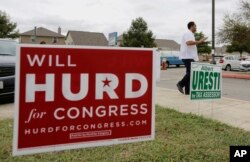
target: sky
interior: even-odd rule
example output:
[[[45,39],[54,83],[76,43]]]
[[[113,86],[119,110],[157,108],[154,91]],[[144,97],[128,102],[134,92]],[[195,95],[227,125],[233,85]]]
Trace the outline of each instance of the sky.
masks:
[[[18,28],[21,33],[33,29],[34,26],[47,28],[56,32],[59,26],[62,28],[62,32],[65,36],[68,30],[72,30],[96,32],[101,32],[108,36],[108,33],[114,32],[118,32],[119,35],[128,30],[131,24],[131,21],[139,17],[143,17],[148,24],[149,29],[153,31],[154,35],[159,39],[172,39],[178,42],[180,42],[182,34],[186,32],[187,30],[186,24],[190,21],[195,21],[199,31],[201,31],[211,38],[211,16],[211,8],[212,0],[72,0],[68,1],[60,0],[0,0],[0,10],[6,12],[10,17],[12,21],[18,24]],[[230,13],[237,10],[239,5],[240,0],[216,0],[216,31],[223,25],[223,18],[225,14]]]

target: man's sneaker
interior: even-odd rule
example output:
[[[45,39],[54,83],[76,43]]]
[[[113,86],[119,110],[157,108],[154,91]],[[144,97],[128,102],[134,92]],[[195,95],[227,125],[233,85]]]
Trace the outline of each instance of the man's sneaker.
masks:
[[[184,94],[183,88],[179,85],[179,83],[176,85],[180,93]]]

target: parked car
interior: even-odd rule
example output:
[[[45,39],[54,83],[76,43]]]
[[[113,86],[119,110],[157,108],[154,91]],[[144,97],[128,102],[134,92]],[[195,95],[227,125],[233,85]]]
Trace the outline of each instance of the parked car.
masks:
[[[244,71],[250,70],[250,57],[248,57],[248,58],[242,61],[241,61],[240,65],[241,63],[241,70]]]
[[[15,79],[15,62],[16,48],[17,42],[10,40],[0,39],[0,103],[13,102],[14,100],[14,89],[15,83],[14,85]]]
[[[166,62],[168,68],[170,65],[175,65],[176,67],[180,67],[180,65],[184,65],[183,61],[179,59],[179,56],[175,55],[167,55],[169,56],[165,56],[161,57],[161,62],[163,61],[167,61]]]
[[[219,64],[220,60],[226,55],[215,55],[214,58],[216,64]],[[210,64],[213,64],[213,58],[210,58],[209,61]]]
[[[218,64],[222,66],[222,69],[227,71],[236,70],[241,70],[241,60],[240,56],[230,55],[227,55],[223,56],[220,60]]]

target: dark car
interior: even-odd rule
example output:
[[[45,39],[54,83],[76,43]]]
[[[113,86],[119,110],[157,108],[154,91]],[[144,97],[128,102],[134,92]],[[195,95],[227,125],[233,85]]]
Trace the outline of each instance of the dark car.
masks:
[[[15,79],[15,70],[16,48],[17,42],[15,41],[10,40],[0,39],[0,103],[14,102],[14,91],[15,83],[14,85]]]

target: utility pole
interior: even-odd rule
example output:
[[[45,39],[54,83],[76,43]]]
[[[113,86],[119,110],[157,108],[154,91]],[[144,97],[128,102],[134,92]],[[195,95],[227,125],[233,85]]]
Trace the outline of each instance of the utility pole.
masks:
[[[215,57],[214,59],[215,51],[215,0],[212,0],[212,63],[215,64]]]

